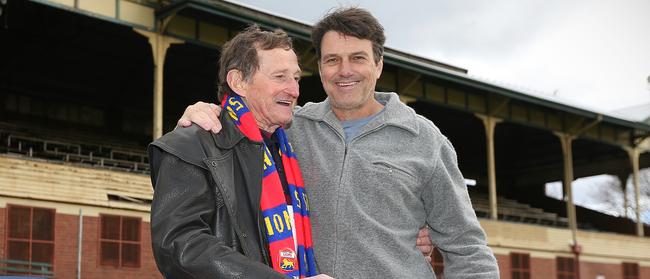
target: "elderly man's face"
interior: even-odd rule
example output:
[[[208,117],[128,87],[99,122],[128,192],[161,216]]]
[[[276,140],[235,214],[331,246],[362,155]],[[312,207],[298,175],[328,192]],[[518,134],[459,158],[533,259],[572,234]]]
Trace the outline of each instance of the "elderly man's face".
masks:
[[[299,86],[298,82],[300,78],[301,72],[296,56],[293,50],[288,50],[281,48],[276,48],[269,50],[258,50],[259,69],[255,72],[250,81],[246,82],[244,96],[249,107],[257,121],[259,127],[267,131],[271,132],[280,126],[284,126],[292,121],[293,113],[293,108],[296,104],[299,93]]]

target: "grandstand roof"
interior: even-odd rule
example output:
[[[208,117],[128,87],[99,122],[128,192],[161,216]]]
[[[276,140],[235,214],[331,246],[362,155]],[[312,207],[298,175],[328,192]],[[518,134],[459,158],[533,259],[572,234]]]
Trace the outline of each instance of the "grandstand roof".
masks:
[[[567,113],[578,117],[582,117],[637,130],[643,138],[650,135],[650,124],[644,122],[625,119],[618,115],[595,111],[591,109],[576,106],[550,97],[505,85],[499,82],[488,81],[468,75],[468,70],[442,62],[429,59],[390,48],[386,48],[384,60],[386,64],[402,69],[413,71],[422,75],[459,85],[475,90],[489,93],[529,104]],[[181,16],[203,22],[212,22],[216,24],[224,24],[224,19],[246,24],[258,24],[268,28],[282,28],[295,38],[310,41],[311,25],[269,12],[259,10],[255,8],[218,0],[186,0],[162,1],[140,0],[139,4],[146,6],[155,13],[155,19],[159,22],[163,20]],[[112,17],[95,13],[61,4],[57,1],[41,0],[33,1],[56,7],[140,29],[148,29],[154,32],[165,24],[148,24],[144,25],[120,18],[117,14]],[[165,35],[175,36],[187,41],[191,41],[204,46],[217,47],[204,40],[196,33],[194,38],[190,38],[164,30]]]
[[[602,117],[602,121],[605,122],[650,132],[650,124],[639,121],[632,121],[564,103],[558,102],[545,97],[518,90],[492,82],[486,81],[469,76],[466,69],[393,49],[386,47],[384,57],[386,63],[433,77],[463,85],[476,89],[483,90],[510,98],[562,111],[581,116],[595,119]],[[294,37],[310,40],[311,26],[307,24],[291,19],[237,4],[222,1],[210,0],[179,0],[160,9],[156,12],[158,18],[164,18],[181,13],[196,15],[211,15],[230,18],[252,24],[256,23],[269,28],[282,28]]]
[[[644,103],[646,104],[641,104],[624,108],[614,111],[615,114],[625,118],[634,119],[640,120],[650,125],[650,103]]]

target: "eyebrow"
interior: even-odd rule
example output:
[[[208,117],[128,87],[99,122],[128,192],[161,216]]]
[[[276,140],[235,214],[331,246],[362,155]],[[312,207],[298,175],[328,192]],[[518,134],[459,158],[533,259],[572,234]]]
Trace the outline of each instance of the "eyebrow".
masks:
[[[325,54],[327,55],[323,55],[322,58],[326,58],[335,57],[341,56],[337,54]]]
[[[349,55],[360,55],[369,56],[369,54],[365,51],[357,51],[359,52],[354,52]]]
[[[284,69],[280,70],[272,71],[270,74],[272,75],[280,73],[289,74],[291,74],[291,69]],[[299,69],[293,72],[293,73],[302,74],[303,70],[299,68]]]
[[[364,51],[359,51],[351,53],[347,56],[353,56],[357,55],[370,56],[368,52]],[[323,60],[325,58],[335,57],[339,57],[342,55],[334,53],[336,54],[326,54],[322,56]]]

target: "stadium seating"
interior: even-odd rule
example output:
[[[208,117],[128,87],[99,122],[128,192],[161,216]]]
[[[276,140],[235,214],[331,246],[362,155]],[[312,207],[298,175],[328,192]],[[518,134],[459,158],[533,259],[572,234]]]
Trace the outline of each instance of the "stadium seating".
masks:
[[[81,164],[89,166],[142,173],[149,173],[148,157],[144,147],[140,147],[135,143],[103,136],[80,133],[74,133],[73,137],[52,129],[28,127],[28,128],[18,125],[0,122],[0,152],[75,164]]]
[[[537,224],[549,226],[564,227],[568,227],[568,222],[566,218],[558,216],[554,213],[545,212],[543,209],[531,207],[530,205],[517,202],[517,201],[498,196],[497,199],[497,214],[499,220]],[[490,214],[489,198],[487,194],[475,191],[470,191],[470,197],[477,216],[481,218],[489,218]]]
[[[148,174],[149,170],[148,157],[143,147],[131,142],[88,134],[76,133],[71,137],[53,129],[37,128],[26,128],[18,125],[0,122],[0,153],[6,153],[16,155],[36,158],[108,169]],[[518,222],[560,227],[567,227],[567,219],[523,203],[502,197],[497,197],[497,204],[498,220]],[[474,209],[479,218],[488,218],[490,211],[488,194],[470,190],[470,195]]]

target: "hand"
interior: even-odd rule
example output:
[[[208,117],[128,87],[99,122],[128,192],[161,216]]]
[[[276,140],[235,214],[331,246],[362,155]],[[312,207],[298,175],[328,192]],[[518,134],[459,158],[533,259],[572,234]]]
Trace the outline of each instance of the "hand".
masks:
[[[324,274],[320,274],[315,276],[310,277],[306,277],[306,279],[334,279],[334,278]]]
[[[430,262],[431,260],[431,256],[433,252],[433,245],[429,236],[429,232],[428,227],[425,226],[419,230],[418,237],[416,240],[416,247],[420,250],[427,261]]]
[[[187,127],[194,123],[206,130],[212,131],[214,133],[218,133],[222,128],[219,118],[222,109],[215,104],[202,102],[200,101],[196,103],[187,107],[184,112],[182,116],[178,121],[177,124],[182,127]]]

